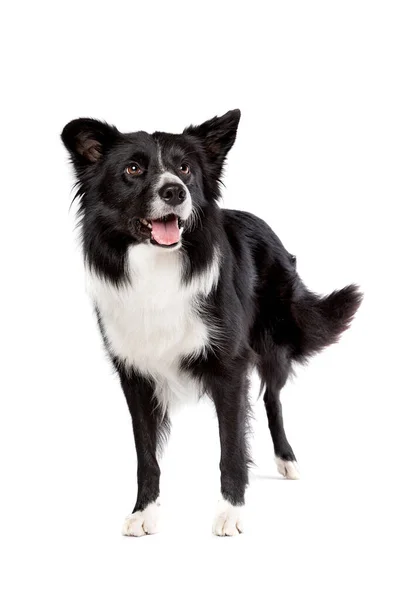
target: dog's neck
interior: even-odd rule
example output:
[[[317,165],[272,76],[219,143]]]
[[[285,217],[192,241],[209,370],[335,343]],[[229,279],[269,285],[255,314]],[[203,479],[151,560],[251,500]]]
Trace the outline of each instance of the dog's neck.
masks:
[[[129,252],[135,245],[129,237],[121,233],[111,231],[106,221],[100,215],[89,220],[83,211],[82,224],[82,237],[83,251],[86,267],[110,283],[119,286],[128,283],[131,276],[129,265]],[[186,284],[194,277],[205,271],[214,260],[216,247],[223,234],[222,219],[222,212],[216,204],[212,203],[207,209],[203,209],[199,214],[194,227],[190,230],[183,233],[181,247],[174,249],[150,247],[149,250],[154,252],[154,256],[178,253],[182,266],[182,279]]]

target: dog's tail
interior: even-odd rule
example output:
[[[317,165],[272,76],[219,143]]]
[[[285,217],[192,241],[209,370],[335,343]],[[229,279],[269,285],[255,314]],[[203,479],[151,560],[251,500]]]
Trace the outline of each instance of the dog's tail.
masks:
[[[327,346],[338,341],[339,337],[349,326],[364,297],[356,285],[349,285],[322,298],[304,288],[292,305],[292,314],[297,326],[298,336],[294,358],[299,361],[303,361]]]

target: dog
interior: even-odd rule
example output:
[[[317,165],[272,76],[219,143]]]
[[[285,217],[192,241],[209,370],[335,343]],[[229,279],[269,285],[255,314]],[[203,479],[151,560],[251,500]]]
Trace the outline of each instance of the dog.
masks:
[[[297,460],[284,431],[280,393],[294,367],[333,342],[347,329],[363,298],[356,284],[322,297],[308,290],[297,273],[295,257],[287,251],[267,223],[250,213],[218,207],[224,162],[236,139],[240,110],[233,110],[195,126],[189,126],[180,134],[138,132],[126,134],[103,122],[83,117],[66,124],[61,136],[76,172],[82,245],[88,287],[107,352],[117,372],[130,411],[137,454],[137,498],[131,515],[124,520],[123,535],[138,537],[158,532],[160,481],[159,452],[168,433],[170,408],[187,397],[210,396],[216,409],[221,447],[221,497],[212,530],[218,536],[233,536],[244,531],[242,514],[251,459],[248,442],[249,418],[249,375],[254,368],[258,371],[278,470],[287,479],[298,479]]]

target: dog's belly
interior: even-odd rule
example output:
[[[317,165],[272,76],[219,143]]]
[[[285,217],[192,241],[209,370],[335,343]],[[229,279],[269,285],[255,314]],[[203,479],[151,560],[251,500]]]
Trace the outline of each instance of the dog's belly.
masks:
[[[199,386],[188,374],[180,369],[181,359],[187,357],[196,357],[205,352],[209,342],[209,330],[199,314],[200,291],[205,291],[205,281],[192,282],[190,286],[182,285],[180,254],[141,246],[131,250],[129,257],[129,266],[131,282],[118,288],[92,272],[87,272],[88,290],[99,313],[107,344],[111,354],[119,359],[128,369],[132,368],[154,381],[157,399],[165,410],[172,402],[199,396]],[[206,282],[210,292],[215,282],[215,275],[218,275],[218,269],[212,269],[213,280]]]

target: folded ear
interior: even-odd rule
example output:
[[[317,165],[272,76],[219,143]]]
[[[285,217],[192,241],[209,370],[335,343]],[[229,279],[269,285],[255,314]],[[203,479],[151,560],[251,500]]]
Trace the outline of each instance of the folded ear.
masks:
[[[100,160],[108,149],[117,141],[120,134],[116,128],[107,124],[93,119],[85,118],[81,118],[69,122],[64,128],[61,135],[62,140],[65,146],[70,153],[75,167],[83,167],[91,165]]]
[[[188,134],[201,140],[204,149],[209,160],[215,167],[216,177],[219,177],[226,156],[234,143],[241,114],[239,108],[228,112],[224,115],[220,117],[215,117],[198,126],[190,126],[184,130],[184,134]]]

